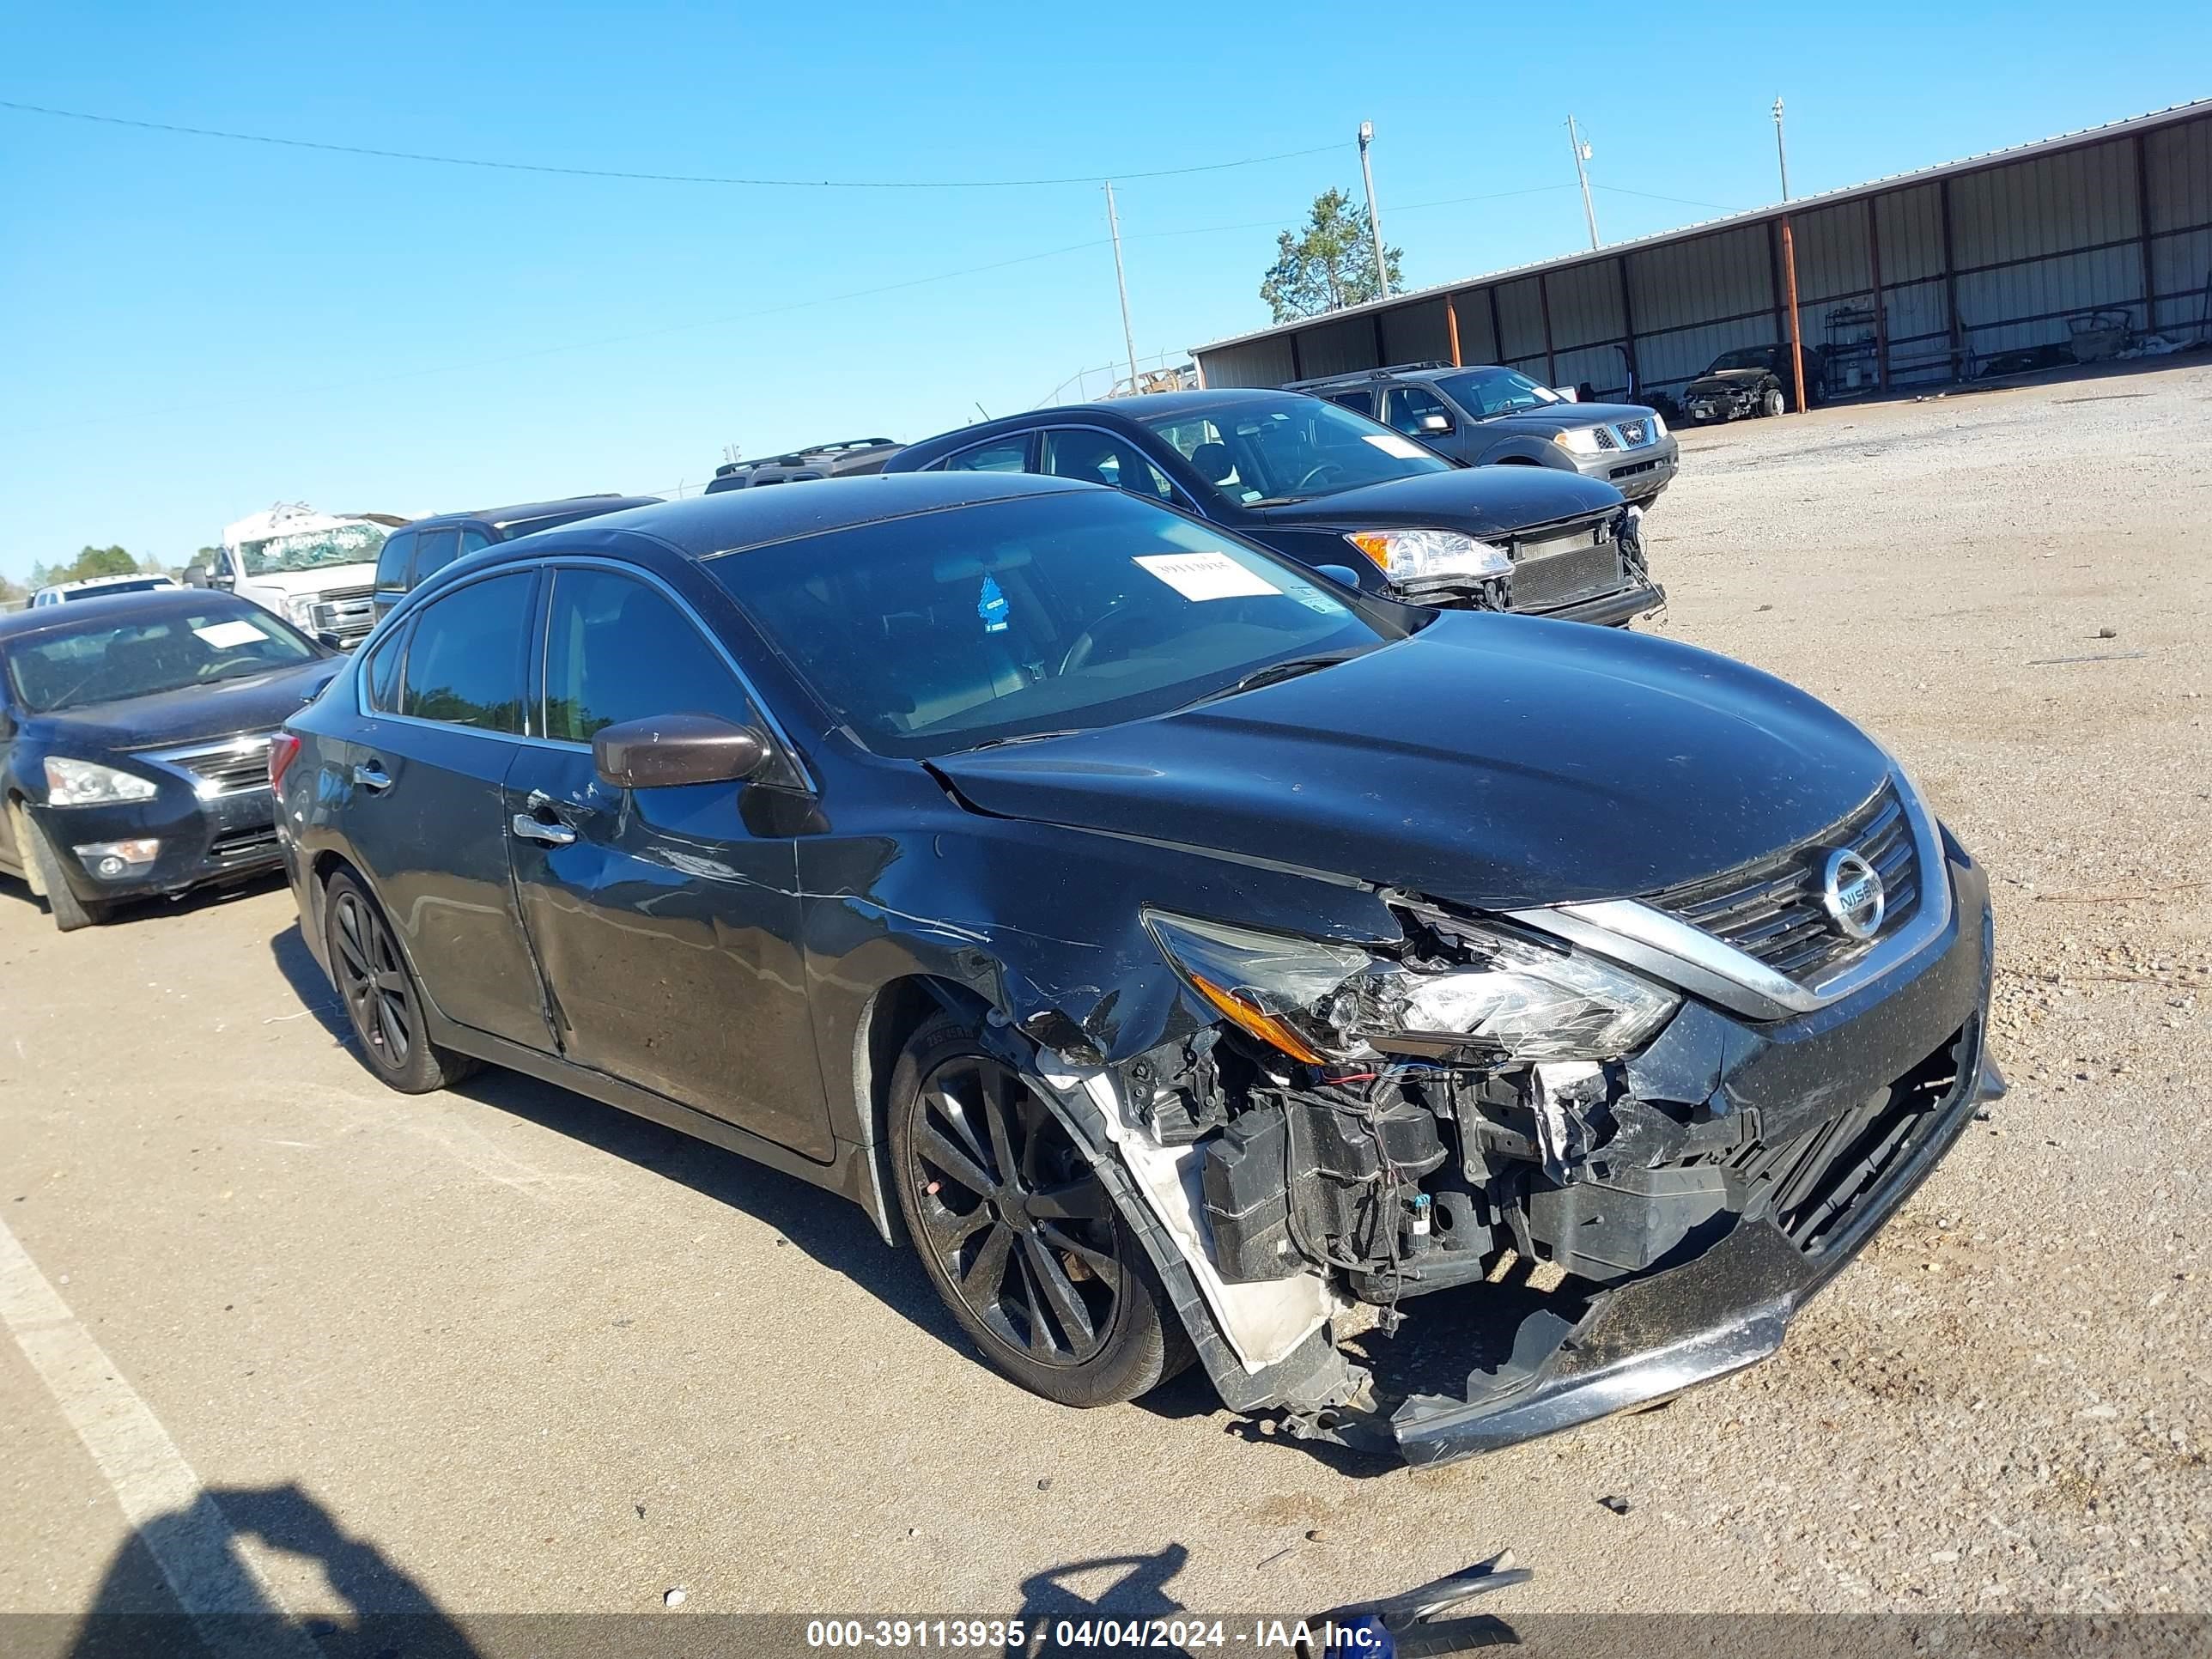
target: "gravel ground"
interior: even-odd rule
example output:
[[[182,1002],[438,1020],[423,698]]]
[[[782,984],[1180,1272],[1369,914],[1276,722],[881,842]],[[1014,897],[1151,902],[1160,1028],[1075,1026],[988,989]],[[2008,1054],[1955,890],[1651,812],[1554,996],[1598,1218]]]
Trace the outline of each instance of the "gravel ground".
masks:
[[[912,1261],[881,1247],[860,1215],[790,1182],[554,1090],[503,1075],[414,1101],[382,1092],[346,1053],[280,888],[163,908],[63,939],[12,883],[0,887],[0,1219],[149,1412],[283,1604],[302,1613],[428,1605],[454,1614],[590,1609],[675,1620],[714,1612],[1299,1611],[1394,1591],[1510,1546],[1536,1580],[1497,1598],[1497,1612],[2206,1610],[2212,1599],[2207,1308],[2212,1078],[2212,773],[2207,735],[2212,368],[2186,366],[1689,434],[1682,477],[1652,517],[1655,562],[1672,596],[1663,629],[1802,683],[1885,738],[1990,870],[2000,907],[1996,1051],[2015,1086],[1765,1364],[1651,1412],[1439,1471],[1387,1470],[1239,1437],[1195,1376],[1136,1407],[1074,1414],[1024,1395],[971,1360]],[[0,1341],[0,1613],[163,1608],[167,1598],[125,1516],[148,1520],[147,1485],[104,1474],[17,1344]],[[62,1624],[13,1626],[12,1650],[67,1647]]]

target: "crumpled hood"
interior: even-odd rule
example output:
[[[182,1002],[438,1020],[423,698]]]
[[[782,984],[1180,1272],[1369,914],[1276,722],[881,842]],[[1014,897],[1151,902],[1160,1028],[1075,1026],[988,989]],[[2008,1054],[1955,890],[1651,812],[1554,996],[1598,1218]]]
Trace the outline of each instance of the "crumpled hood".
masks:
[[[1688,396],[1701,392],[1729,392],[1754,385],[1772,372],[1765,368],[1754,368],[1713,372],[1701,376],[1691,384],[1685,395]]]
[[[1392,884],[1480,908],[1509,908],[1632,896],[1715,873],[1812,836],[1869,799],[1888,769],[1881,751],[1851,724],[1808,695],[1735,660],[1666,641],[1580,624],[1489,613],[1446,612],[1421,633],[1346,663],[1158,719],[933,763],[971,807],[991,814],[1122,834]],[[1172,907],[1175,893],[1132,896]]]
[[[1352,529],[1401,526],[1453,528],[1481,538],[1620,508],[1625,499],[1612,485],[1569,471],[1538,466],[1462,467],[1369,485],[1277,507],[1253,509],[1254,516],[1267,523]]]
[[[338,659],[319,659],[264,674],[186,687],[158,695],[89,705],[28,717],[24,733],[54,749],[76,748],[88,753],[155,748],[273,729],[321,691],[343,665]]]

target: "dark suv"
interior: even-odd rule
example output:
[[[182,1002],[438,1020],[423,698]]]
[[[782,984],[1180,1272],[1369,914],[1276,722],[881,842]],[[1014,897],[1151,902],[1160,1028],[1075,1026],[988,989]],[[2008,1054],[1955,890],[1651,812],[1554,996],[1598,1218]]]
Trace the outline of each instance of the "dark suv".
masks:
[[[1611,483],[1639,506],[1651,504],[1676,474],[1678,447],[1658,411],[1643,405],[1574,401],[1508,367],[1416,363],[1299,382],[1293,386],[1368,416],[1451,458],[1472,465],[1502,464],[1538,465],[1569,471]]]
[[[374,599],[375,617],[380,620],[403,596],[448,562],[481,548],[598,515],[635,507],[659,504],[660,497],[608,493],[436,515],[411,522],[387,537],[377,560]]]
[[[1684,415],[1693,425],[1748,416],[1776,415],[1796,409],[1795,371],[1787,343],[1738,348],[1724,353],[1685,389],[1680,403]],[[1826,398],[1826,359],[1820,349],[1808,345],[1800,347],[1808,402],[1817,405]]]
[[[902,447],[896,441],[882,436],[823,443],[755,462],[733,461],[719,467],[705,492],[712,495],[732,489],[827,478],[864,476],[878,472]]]

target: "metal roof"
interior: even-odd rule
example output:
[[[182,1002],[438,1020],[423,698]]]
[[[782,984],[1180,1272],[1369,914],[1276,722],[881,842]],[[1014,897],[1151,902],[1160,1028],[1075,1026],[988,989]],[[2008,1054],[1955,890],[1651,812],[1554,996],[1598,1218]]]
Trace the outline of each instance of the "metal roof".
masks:
[[[1869,196],[2083,147],[2212,114],[2212,98],[2206,98],[2022,144],[1727,215],[1641,237],[1438,283],[1352,306],[1276,324],[1191,348],[1195,356],[1441,296],[1450,293],[1573,267]]]

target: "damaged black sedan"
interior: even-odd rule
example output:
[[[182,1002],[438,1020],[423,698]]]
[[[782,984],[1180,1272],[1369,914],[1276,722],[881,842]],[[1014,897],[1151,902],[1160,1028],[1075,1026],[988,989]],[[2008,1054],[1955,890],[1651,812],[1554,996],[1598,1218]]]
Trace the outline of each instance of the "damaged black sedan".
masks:
[[[371,1070],[400,1090],[437,1089],[482,1060],[515,1067],[698,1135],[852,1198],[890,1241],[913,1243],[950,1310],[991,1364],[1070,1406],[1128,1401],[1196,1358],[1229,1406],[1306,1435],[1433,1462],[1561,1429],[1748,1364],[1777,1347],[1790,1316],[1897,1207],[2000,1082],[1984,1047],[1992,942],[1985,878],[1880,746],[1813,697],[1738,663],[1649,636],[1360,596],[1221,531],[1121,491],[1035,477],[917,474],[715,496],[599,518],[489,550],[413,593],[289,730],[278,817],[307,943],[331,973]],[[1449,1304],[1474,1322],[1449,1389],[1397,1387],[1363,1361],[1383,1331]]]

